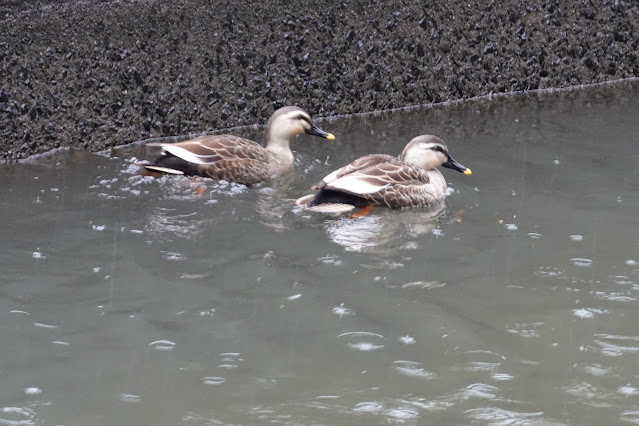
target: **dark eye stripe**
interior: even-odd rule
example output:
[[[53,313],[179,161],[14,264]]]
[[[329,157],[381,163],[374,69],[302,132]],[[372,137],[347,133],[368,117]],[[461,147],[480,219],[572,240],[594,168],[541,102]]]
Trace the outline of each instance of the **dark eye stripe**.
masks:
[[[312,124],[310,119],[307,116],[303,115],[299,114],[301,115],[296,116],[295,119],[306,121],[307,123]]]

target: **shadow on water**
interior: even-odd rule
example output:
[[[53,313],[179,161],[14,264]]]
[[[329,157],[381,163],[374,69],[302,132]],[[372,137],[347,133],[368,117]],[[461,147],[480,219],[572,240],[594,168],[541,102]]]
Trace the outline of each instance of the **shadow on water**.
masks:
[[[225,182],[201,181],[206,193],[200,195],[189,178],[141,176],[133,162],[158,153],[139,145],[100,155],[66,150],[26,164],[0,166],[3,195],[0,206],[4,226],[0,230],[0,340],[1,348],[0,423],[15,424],[363,424],[600,424],[639,421],[636,369],[639,341],[636,330],[639,257],[636,248],[639,175],[637,148],[639,98],[635,82],[554,94],[538,94],[389,113],[331,119],[321,125],[338,136],[332,143],[303,136],[294,141],[295,169],[281,179],[251,188]],[[426,132],[446,139],[453,156],[474,170],[470,177],[444,169],[450,194],[443,204],[432,209],[375,210],[367,217],[313,215],[294,206],[294,201],[327,173],[357,157],[372,152],[399,154],[408,140]],[[259,139],[259,128],[237,129],[237,133]]]

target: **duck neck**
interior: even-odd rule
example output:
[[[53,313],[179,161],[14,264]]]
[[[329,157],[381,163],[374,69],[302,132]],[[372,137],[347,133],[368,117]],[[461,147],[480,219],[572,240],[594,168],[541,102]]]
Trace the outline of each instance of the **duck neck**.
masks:
[[[281,162],[283,166],[288,167],[292,166],[294,159],[292,151],[290,149],[290,141],[288,138],[277,135],[272,134],[270,131],[267,135],[267,143],[265,148],[270,152]]]

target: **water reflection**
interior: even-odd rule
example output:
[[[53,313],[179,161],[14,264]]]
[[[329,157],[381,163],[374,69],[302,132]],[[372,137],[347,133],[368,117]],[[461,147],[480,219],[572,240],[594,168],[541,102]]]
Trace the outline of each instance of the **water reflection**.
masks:
[[[354,218],[345,216],[338,219],[326,220],[324,226],[325,230],[332,241],[344,247],[347,251],[375,253],[381,255],[389,255],[396,254],[398,250],[405,250],[416,249],[418,245],[416,238],[436,230],[439,224],[439,219],[443,217],[446,207],[445,202],[441,201],[427,209],[407,209],[403,211],[393,211],[380,208],[373,210],[372,214]]]

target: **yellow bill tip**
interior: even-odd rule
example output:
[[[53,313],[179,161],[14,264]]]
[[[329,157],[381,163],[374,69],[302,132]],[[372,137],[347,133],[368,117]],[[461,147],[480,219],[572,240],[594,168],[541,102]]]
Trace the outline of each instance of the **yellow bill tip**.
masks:
[[[332,133],[328,133],[328,136],[327,134],[326,139],[330,140],[334,140],[335,138],[335,137]]]
[[[466,169],[463,173],[463,174],[468,175],[472,175],[472,172],[470,168],[466,168]]]

